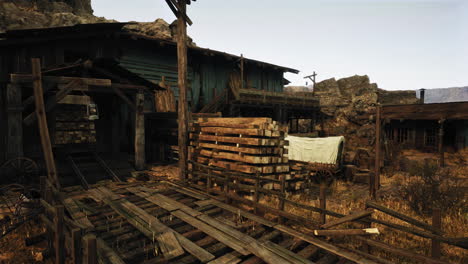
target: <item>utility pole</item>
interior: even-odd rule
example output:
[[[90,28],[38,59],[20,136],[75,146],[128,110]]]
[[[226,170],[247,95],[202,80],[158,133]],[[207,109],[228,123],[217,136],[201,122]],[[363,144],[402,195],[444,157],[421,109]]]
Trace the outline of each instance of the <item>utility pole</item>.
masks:
[[[317,73],[314,71],[312,75],[305,76],[304,79],[310,79],[313,83],[315,89],[316,79]]]
[[[186,13],[186,6],[191,3],[191,0],[166,0],[166,2],[177,18],[177,43],[178,65],[178,85],[179,91],[178,114],[178,136],[179,158],[179,180],[186,180],[187,170],[187,160],[188,152],[187,148],[188,136],[188,114],[187,91],[187,22],[190,26],[192,22]]]

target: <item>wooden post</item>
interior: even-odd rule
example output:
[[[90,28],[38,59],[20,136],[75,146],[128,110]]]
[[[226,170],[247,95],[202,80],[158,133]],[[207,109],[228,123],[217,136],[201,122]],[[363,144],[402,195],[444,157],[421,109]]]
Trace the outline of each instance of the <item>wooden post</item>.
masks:
[[[258,212],[259,193],[260,183],[260,174],[258,171],[256,174],[255,184],[254,201],[254,213],[257,214]]]
[[[229,186],[230,182],[230,178],[231,178],[229,174],[226,174],[225,178],[224,189],[225,199],[225,203],[229,204],[230,203],[229,194],[230,189]]]
[[[245,88],[244,79],[244,58],[242,53],[241,55],[240,62],[241,78],[241,89],[244,89]]]
[[[40,137],[47,169],[48,173],[49,180],[55,185],[57,189],[60,189],[60,185],[57,174],[56,169],[55,162],[52,150],[47,122],[45,113],[42,84],[41,66],[40,59],[36,58],[31,58],[33,80],[34,96],[36,108],[36,112],[38,121]]]
[[[146,165],[145,152],[145,123],[143,110],[144,104],[144,96],[143,91],[140,90],[136,96],[136,106],[135,131],[135,164],[136,170],[144,170]]]
[[[375,141],[375,175],[375,181],[374,179],[375,190],[378,190],[380,187],[380,169],[381,159],[380,155],[381,147],[381,107],[377,105],[376,112],[376,121],[375,132],[376,136]]]
[[[186,1],[178,1],[179,7],[177,27],[177,33],[178,71],[179,100],[178,107],[178,135],[179,157],[179,176],[180,180],[186,180],[187,162],[188,123],[187,96],[187,38],[186,21],[184,17],[186,10]]]
[[[432,219],[432,226],[436,229],[441,230],[441,220],[442,222],[441,215],[441,210],[438,208],[433,208]],[[433,239],[432,238],[431,249],[432,257],[438,259],[440,259],[441,255],[441,246],[440,241]]]
[[[6,91],[7,117],[8,123],[7,130],[6,153],[6,158],[9,159],[15,158],[23,156],[23,137],[22,102],[22,91],[20,86],[16,85],[8,84]]]
[[[280,178],[280,191],[281,195],[279,197],[279,202],[278,209],[282,211],[284,211],[286,194],[285,185],[285,179],[284,175],[281,175]],[[279,216],[278,221],[280,222],[278,223],[283,223],[284,219],[283,217]]]
[[[91,234],[87,234],[83,239],[84,240],[83,247],[84,251],[83,256],[83,263],[86,264],[96,264],[98,263],[97,256],[97,249],[96,236]]]
[[[211,169],[208,169],[208,173],[207,180],[206,189],[207,193],[210,193],[210,189],[212,188],[212,175],[211,177],[212,172]]]
[[[73,263],[76,264],[81,264],[82,262],[82,244],[81,239],[82,241],[82,236],[81,229],[77,228],[75,228],[71,231],[72,241],[72,253]]]
[[[319,196],[320,208],[324,210],[326,210],[326,187],[325,183],[320,183],[320,191]],[[326,213],[322,211],[320,214],[320,221],[321,225],[327,224],[326,223]]]
[[[62,205],[58,205],[54,207],[55,209],[55,215],[54,220],[55,232],[54,236],[55,236],[54,242],[55,252],[55,263],[58,264],[65,264],[64,234],[64,208]]]
[[[375,178],[375,173],[373,172],[369,172],[369,195],[371,198],[371,199],[375,200],[376,196]]]
[[[444,129],[444,124],[445,120],[444,119],[440,119],[442,120],[439,120],[439,124],[438,143],[439,161],[440,168],[445,166],[444,152],[443,147]]]

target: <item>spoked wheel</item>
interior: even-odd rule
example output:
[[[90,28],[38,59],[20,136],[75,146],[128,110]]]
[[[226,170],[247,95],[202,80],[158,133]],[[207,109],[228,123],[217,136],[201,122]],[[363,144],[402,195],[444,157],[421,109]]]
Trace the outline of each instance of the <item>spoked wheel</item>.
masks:
[[[317,171],[314,177],[315,184],[324,183],[328,186],[329,185],[333,182],[334,178],[334,173],[331,171],[327,169],[322,169]]]
[[[4,178],[9,183],[30,184],[37,180],[38,171],[38,167],[36,163],[32,160],[28,158],[24,157],[17,157],[19,158],[14,158],[7,161],[0,167]]]

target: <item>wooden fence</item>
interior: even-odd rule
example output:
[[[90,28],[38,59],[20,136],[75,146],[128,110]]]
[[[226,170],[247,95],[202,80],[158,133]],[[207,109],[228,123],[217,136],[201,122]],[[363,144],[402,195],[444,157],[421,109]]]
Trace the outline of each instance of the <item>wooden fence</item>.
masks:
[[[81,226],[69,217],[65,215],[65,209],[63,203],[63,198],[60,193],[55,188],[45,177],[41,177],[41,204],[44,209],[44,214],[40,215],[40,219],[44,224],[46,228],[45,238],[48,242],[48,246],[44,253],[45,257],[50,256],[54,256],[54,263],[59,264],[64,264],[68,255],[72,263],[77,264],[98,264],[96,236],[90,233],[88,234],[86,229]]]
[[[322,184],[320,188],[319,202],[320,207],[302,204],[288,199],[286,189],[286,182],[284,176],[280,176],[279,179],[266,178],[252,175],[234,172],[224,169],[211,167],[191,161],[192,170],[189,179],[189,184],[193,187],[209,194],[214,194],[213,198],[222,199],[227,203],[232,203],[236,205],[244,204],[251,207],[256,213],[276,215],[279,223],[288,220],[309,228],[312,226],[318,229],[324,229],[344,223],[352,223],[365,228],[369,228],[376,225],[381,225],[396,231],[405,233],[427,239],[432,241],[431,257],[425,256],[406,249],[384,243],[380,241],[361,236],[352,236],[358,241],[362,241],[364,250],[354,250],[364,256],[385,263],[391,263],[390,261],[369,254],[370,248],[375,248],[397,256],[416,260],[422,263],[447,263],[441,260],[441,243],[466,249],[468,248],[467,238],[450,238],[443,236],[440,211],[435,209],[432,225],[420,221],[380,205],[373,201],[367,201],[362,211],[345,215],[326,209],[326,186]],[[376,210],[412,225],[411,227],[370,217],[375,209]],[[320,222],[314,221],[301,215],[293,213],[285,208],[296,208],[319,214]],[[273,198],[272,200],[276,201],[276,205],[262,203],[260,196]],[[326,222],[328,216],[338,218]]]

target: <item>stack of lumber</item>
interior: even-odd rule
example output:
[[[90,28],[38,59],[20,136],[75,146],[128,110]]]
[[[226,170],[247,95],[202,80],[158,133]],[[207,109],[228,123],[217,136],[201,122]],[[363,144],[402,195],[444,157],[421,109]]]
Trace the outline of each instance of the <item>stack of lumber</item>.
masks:
[[[286,145],[285,137],[287,132],[287,126],[280,125],[270,118],[199,118],[190,125],[190,143],[189,158],[192,162],[209,166],[214,169],[218,168],[224,171],[231,171],[235,173],[241,173],[266,177],[275,177],[289,173],[289,168]]]
[[[91,144],[96,142],[96,132],[95,125],[94,121],[89,121],[85,105],[65,105],[61,104],[59,107],[59,111],[56,112],[55,123],[55,129],[54,142],[56,145],[75,144]]]
[[[169,89],[165,90],[155,92],[155,102],[156,112],[176,112],[176,101],[174,95],[174,93]]]

